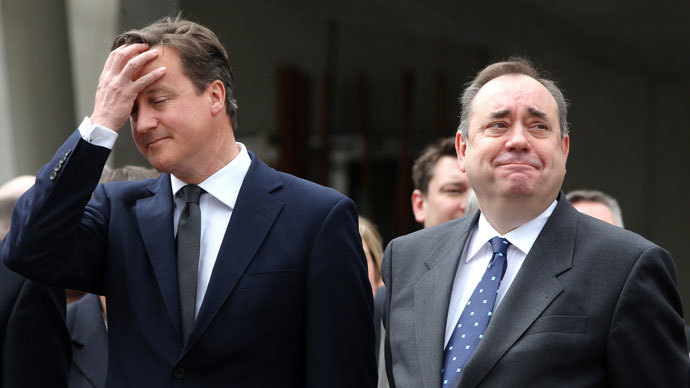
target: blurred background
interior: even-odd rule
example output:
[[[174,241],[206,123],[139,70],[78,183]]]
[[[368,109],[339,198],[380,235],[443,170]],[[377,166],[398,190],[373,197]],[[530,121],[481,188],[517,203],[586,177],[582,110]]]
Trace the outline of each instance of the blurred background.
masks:
[[[571,147],[564,189],[598,189],[613,195],[621,203],[626,227],[665,247],[674,255],[686,308],[690,312],[690,262],[684,247],[690,233],[690,185],[687,159],[690,142],[690,3],[625,0],[562,2],[539,0],[466,2],[446,0],[292,1],[264,0],[209,1],[201,0],[0,0],[0,183],[20,174],[33,174],[91,111],[98,78],[115,34],[179,12],[215,31],[230,53],[239,108],[237,138],[273,167],[333,187],[355,199],[361,213],[377,223],[385,241],[417,229],[410,207],[411,165],[424,146],[441,137],[454,135],[459,113],[457,99],[467,81],[484,65],[516,54],[532,59],[558,81],[570,103]],[[136,150],[128,130],[124,129],[108,163],[115,167],[129,164],[148,165]]]

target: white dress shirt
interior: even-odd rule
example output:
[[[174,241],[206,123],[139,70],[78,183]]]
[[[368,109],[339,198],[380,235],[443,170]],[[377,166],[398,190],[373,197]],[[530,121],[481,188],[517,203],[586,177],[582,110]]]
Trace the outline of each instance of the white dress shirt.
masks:
[[[483,275],[493,254],[489,240],[497,236],[505,238],[510,242],[506,257],[507,261],[505,273],[499,288],[494,310],[496,310],[516,276],[532,246],[558,203],[555,199],[552,204],[536,218],[504,235],[497,232],[486,219],[484,214],[480,214],[477,226],[472,232],[461,256],[461,262],[456,273],[453,285],[447,319],[445,335],[444,348],[447,344],[466,304]]]
[[[199,312],[214,266],[234,208],[236,203],[240,188],[251,163],[246,147],[242,143],[237,143],[241,152],[228,164],[197,185],[206,191],[200,198],[201,224],[201,236],[197,288],[196,310],[195,315]],[[176,194],[186,183],[171,175],[172,194],[175,199],[174,216],[174,232],[176,237],[180,215],[185,205],[184,200],[175,196]]]
[[[207,192],[200,196],[201,227],[200,256],[198,266],[196,305],[195,318],[198,313],[202,304],[218,254],[238,196],[240,188],[251,163],[246,147],[242,143],[237,143],[240,152],[232,161],[198,185]],[[112,149],[119,134],[105,127],[94,125],[87,116],[78,128],[82,138],[90,143]],[[171,184],[174,203],[173,233],[176,237],[180,215],[185,205],[182,199],[175,196],[178,191],[187,184],[171,174]]]

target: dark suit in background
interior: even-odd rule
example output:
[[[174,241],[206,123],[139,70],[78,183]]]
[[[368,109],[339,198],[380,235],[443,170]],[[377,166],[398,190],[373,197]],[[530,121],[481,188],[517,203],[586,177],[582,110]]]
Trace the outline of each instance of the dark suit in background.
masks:
[[[4,264],[0,263],[0,388],[22,388],[67,387],[67,375],[71,359],[70,355],[69,336],[64,322],[65,306],[65,295],[64,290],[41,285],[28,280],[10,271]]]
[[[71,336],[73,359],[69,374],[69,388],[101,388],[105,387],[107,367],[108,349],[108,337],[102,313],[101,299],[95,294],[86,294],[83,298],[67,306],[67,312],[66,323]]]

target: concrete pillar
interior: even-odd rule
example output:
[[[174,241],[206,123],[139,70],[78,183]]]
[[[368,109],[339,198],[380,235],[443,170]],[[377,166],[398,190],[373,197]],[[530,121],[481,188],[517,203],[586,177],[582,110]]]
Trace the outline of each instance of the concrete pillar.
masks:
[[[6,51],[4,33],[2,28],[0,28],[0,183],[5,182],[10,179],[15,175],[15,167],[13,140],[12,123],[10,112],[10,95],[6,62],[7,53]],[[3,4],[0,2],[0,21],[3,20]]]
[[[0,86],[2,90],[0,97],[0,112],[5,113],[0,120],[0,137],[2,154],[0,176],[4,179],[20,174],[34,174],[39,167],[51,158],[57,147],[75,128],[75,123],[68,39],[64,0],[45,1],[37,0],[0,0],[0,35],[2,53],[0,57]]]

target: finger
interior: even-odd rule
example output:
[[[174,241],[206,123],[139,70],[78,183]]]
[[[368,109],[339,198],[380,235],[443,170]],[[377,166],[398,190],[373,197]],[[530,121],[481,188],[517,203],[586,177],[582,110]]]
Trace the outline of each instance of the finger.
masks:
[[[150,45],[143,43],[135,43],[137,44],[123,45],[112,51],[107,59],[105,69],[110,70],[117,73],[121,72],[123,68],[129,60],[143,52],[147,51]]]
[[[130,80],[134,79],[136,75],[145,65],[154,60],[159,56],[159,50],[152,49],[139,54],[129,60],[124,66],[121,72],[122,79]]]
[[[134,81],[133,82],[133,86],[134,92],[138,94],[163,76],[167,71],[166,67],[159,67],[150,72],[143,75]]]

